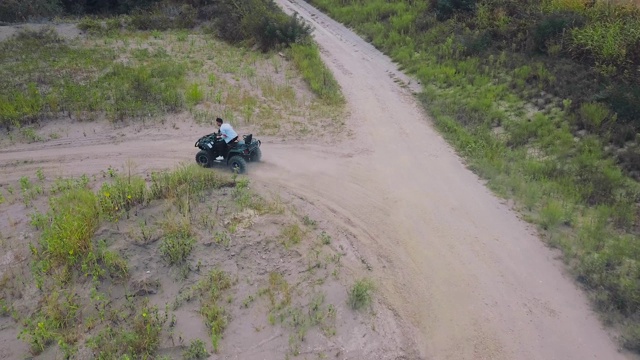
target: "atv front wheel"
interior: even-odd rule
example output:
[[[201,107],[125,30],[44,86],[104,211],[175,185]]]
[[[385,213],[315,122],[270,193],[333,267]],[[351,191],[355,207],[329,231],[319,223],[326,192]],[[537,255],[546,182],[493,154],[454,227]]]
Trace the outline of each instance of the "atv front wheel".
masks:
[[[259,147],[255,149],[251,155],[250,160],[251,158],[251,161],[257,162],[261,161],[261,155],[262,157],[261,150]]]
[[[238,173],[238,174],[242,174],[246,172],[246,167],[247,165],[245,159],[240,156],[234,156],[230,158],[228,163],[231,170]]]
[[[195,159],[198,165],[207,168],[211,166],[213,161],[212,156],[208,151],[200,150],[196,155]]]

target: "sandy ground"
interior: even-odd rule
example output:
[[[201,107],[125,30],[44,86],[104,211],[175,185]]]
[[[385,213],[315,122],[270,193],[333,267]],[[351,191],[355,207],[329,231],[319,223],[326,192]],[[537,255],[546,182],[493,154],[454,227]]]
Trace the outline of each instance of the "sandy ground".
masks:
[[[397,336],[418,344],[418,353],[409,358],[438,359],[632,359],[631,355],[622,352],[591,310],[585,296],[565,273],[556,253],[546,247],[527,224],[502,201],[491,194],[437,133],[411,94],[418,88],[398,71],[388,59],[354,34],[301,1],[277,0],[287,12],[296,11],[315,27],[314,35],[322,49],[324,58],[341,85],[348,102],[347,126],[354,135],[337,145],[263,140],[263,163],[249,166],[251,180],[262,190],[280,192],[337,232],[341,232],[357,245],[364,267],[352,267],[353,274],[374,277],[384,304],[407,324],[386,334],[390,344],[401,344]],[[176,121],[177,126],[121,128],[76,122],[65,138],[32,145],[13,145],[0,148],[0,180],[9,183],[42,168],[48,173],[70,175],[99,172],[110,166],[119,166],[129,159],[135,161],[140,172],[171,167],[182,161],[193,161],[195,138],[206,129],[193,125],[185,126]],[[374,349],[362,354],[366,359],[390,358],[389,353],[376,357]]]

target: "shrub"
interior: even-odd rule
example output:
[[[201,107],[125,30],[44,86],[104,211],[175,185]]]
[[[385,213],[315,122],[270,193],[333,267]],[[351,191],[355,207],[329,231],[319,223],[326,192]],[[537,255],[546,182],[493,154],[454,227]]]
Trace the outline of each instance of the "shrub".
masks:
[[[462,55],[469,56],[480,54],[487,50],[491,45],[492,38],[490,32],[486,31],[478,32],[463,36],[461,39],[461,43],[464,49]]]
[[[205,343],[201,339],[197,339],[190,342],[189,347],[185,351],[183,355],[183,359],[188,360],[195,360],[208,358],[209,354],[206,349]]]
[[[288,46],[292,44],[300,42],[310,34],[311,30],[310,26],[304,23],[296,14],[294,17],[288,17],[283,15],[267,17],[269,16],[264,17],[261,25],[255,34],[262,50],[267,51],[281,45]]]
[[[360,279],[355,282],[350,289],[348,293],[348,303],[352,309],[357,310],[362,308],[371,304],[372,298],[372,294],[371,294],[374,289],[374,285],[370,280],[366,279]]]
[[[90,17],[86,17],[81,19],[77,25],[78,29],[87,32],[91,34],[101,34],[104,32],[105,28],[102,23],[102,22]]]
[[[618,118],[618,123],[632,125],[637,131],[640,130],[640,84],[626,84],[622,83],[611,87],[607,92],[606,98],[604,100],[608,104],[609,108],[617,114]]]
[[[58,264],[63,265],[73,265],[93,250],[92,238],[99,224],[99,212],[97,198],[92,191],[85,189],[75,189],[51,200],[51,213],[52,219],[50,225],[43,230],[41,241],[45,254]]]
[[[640,353],[640,325],[632,324],[626,326],[625,330],[622,336],[622,342],[625,347],[630,350]]]
[[[536,50],[544,52],[547,52],[550,41],[556,39],[568,29],[583,26],[585,21],[584,17],[575,12],[567,11],[559,11],[545,15],[535,27],[534,30],[534,42]]]
[[[139,9],[133,10],[130,18],[129,27],[140,30],[154,30],[183,29],[192,28],[197,25],[198,11],[192,6],[188,4],[179,5],[168,2],[165,2],[154,5],[151,9]]]
[[[204,99],[204,95],[203,91],[197,83],[193,83],[195,84],[190,85],[187,90],[185,95],[186,103],[192,106],[199,104]]]
[[[435,8],[436,14],[437,19],[441,21],[451,18],[455,13],[460,13],[471,12],[475,10],[476,4],[476,0],[432,0],[432,8]]]
[[[4,0],[0,2],[0,22],[7,22],[11,23],[16,22],[23,22],[45,18],[50,18],[61,14],[63,10],[59,2],[55,0],[32,0],[28,1],[22,0]]]
[[[610,119],[615,120],[615,114],[612,118],[611,112],[606,106],[600,103],[594,102],[587,102],[589,103],[584,103],[580,106],[579,113],[582,124],[585,129],[592,131],[599,130],[606,120]]]
[[[99,202],[102,214],[108,218],[114,220],[118,219],[123,212],[128,212],[134,206],[140,204],[145,200],[146,186],[145,180],[138,176],[122,177],[118,176],[113,183],[103,183],[100,191]]]
[[[640,29],[637,21],[625,21],[620,19],[616,19],[608,22],[598,22],[590,24],[582,28],[576,28],[571,31],[569,39],[572,52],[577,56],[586,56],[593,59],[596,64],[618,66],[624,69],[629,61],[628,54],[631,53],[640,41]]]
[[[598,152],[592,152],[588,150],[582,150],[582,153],[574,159],[572,169],[573,177],[576,184],[576,188],[584,201],[591,205],[602,204],[613,204],[616,200],[616,193],[624,189],[624,176],[618,167],[614,166],[612,161],[602,159]],[[591,145],[583,145],[584,148]]]
[[[251,0],[240,2],[222,0],[218,5],[218,11],[215,15],[214,25],[220,37],[231,42],[252,41],[258,44],[263,51],[267,51],[281,45],[286,46],[298,42],[310,33],[310,27],[305,24],[296,16],[292,18],[285,15],[272,1],[264,0]]]

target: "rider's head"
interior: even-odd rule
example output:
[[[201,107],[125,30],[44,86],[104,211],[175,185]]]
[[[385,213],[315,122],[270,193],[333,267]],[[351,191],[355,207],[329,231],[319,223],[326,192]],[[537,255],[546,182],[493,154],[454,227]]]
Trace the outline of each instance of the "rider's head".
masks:
[[[223,122],[223,119],[222,119],[218,117],[217,119],[216,117],[216,122],[218,126],[221,126]]]

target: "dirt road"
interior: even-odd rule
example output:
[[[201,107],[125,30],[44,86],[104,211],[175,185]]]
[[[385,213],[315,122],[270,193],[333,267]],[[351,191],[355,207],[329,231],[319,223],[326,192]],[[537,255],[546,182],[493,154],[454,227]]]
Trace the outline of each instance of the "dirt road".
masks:
[[[348,30],[299,0],[277,0],[287,12],[295,11],[315,27],[314,35],[323,50],[324,58],[335,74],[348,100],[351,115],[348,124],[356,135],[327,155],[321,148],[298,151],[287,146],[271,146],[268,151],[270,164],[255,174],[264,182],[281,184],[285,190],[298,194],[325,211],[326,215],[352,231],[370,250],[372,270],[388,301],[395,306],[401,316],[411,319],[418,329],[422,356],[432,359],[625,359],[592,312],[584,295],[563,272],[562,265],[535,235],[534,230],[484,187],[475,175],[470,172],[432,127],[408,90],[402,90],[395,80],[402,77],[389,60]]]

